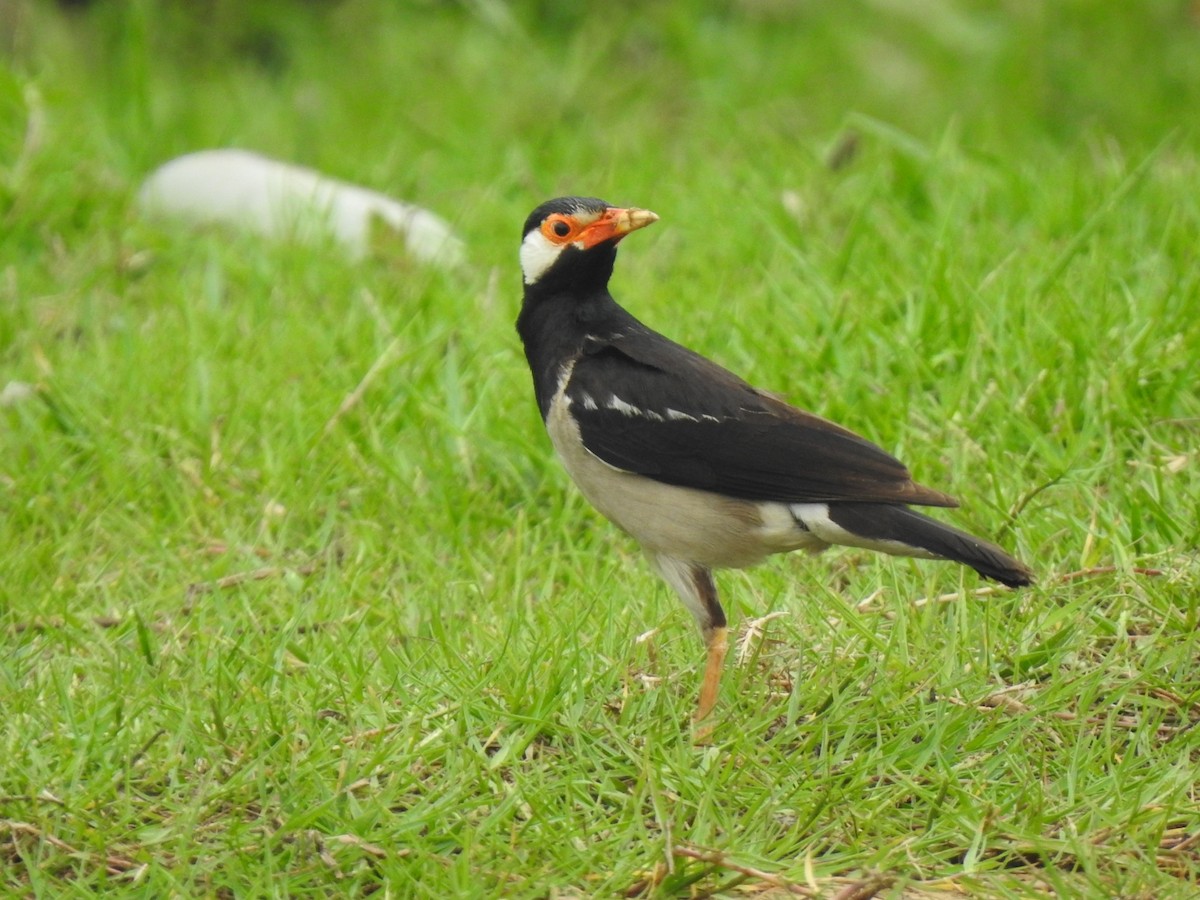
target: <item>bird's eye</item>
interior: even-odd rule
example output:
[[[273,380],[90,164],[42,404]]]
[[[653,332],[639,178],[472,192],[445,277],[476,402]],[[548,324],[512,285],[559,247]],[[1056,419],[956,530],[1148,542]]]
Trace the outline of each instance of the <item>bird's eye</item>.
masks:
[[[570,226],[565,220],[558,220],[551,226],[555,234],[560,237],[566,237],[570,232]]]

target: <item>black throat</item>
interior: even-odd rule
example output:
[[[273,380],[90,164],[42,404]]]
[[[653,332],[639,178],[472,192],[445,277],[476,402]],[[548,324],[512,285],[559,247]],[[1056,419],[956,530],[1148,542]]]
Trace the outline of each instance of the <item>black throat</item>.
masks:
[[[582,353],[586,339],[605,341],[618,335],[637,322],[610,295],[608,285],[616,255],[615,244],[603,244],[585,251],[569,247],[536,283],[525,286],[523,303],[516,324],[533,378],[536,399],[543,418],[547,416],[563,367]]]

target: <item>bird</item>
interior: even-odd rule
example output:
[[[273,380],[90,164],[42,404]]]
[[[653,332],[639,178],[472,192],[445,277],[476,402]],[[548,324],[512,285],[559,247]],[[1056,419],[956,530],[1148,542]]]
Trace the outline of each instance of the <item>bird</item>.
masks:
[[[953,497],[915,482],[903,463],[860,435],[755,387],[723,367],[643,324],[615,300],[608,288],[620,240],[660,219],[647,208],[613,206],[598,198],[569,196],[543,202],[525,219],[520,246],[523,298],[516,326],[531,374],[536,401],[552,446],[572,480],[592,506],[640,545],[648,560],[693,615],[706,646],[706,661],[694,720],[700,729],[715,707],[728,644],[728,626],[713,575],[715,569],[749,567],[774,554],[842,545],[895,555],[950,560],[972,568],[982,576],[1016,589],[1033,583],[1033,571],[997,545],[921,513],[912,507],[956,507]]]

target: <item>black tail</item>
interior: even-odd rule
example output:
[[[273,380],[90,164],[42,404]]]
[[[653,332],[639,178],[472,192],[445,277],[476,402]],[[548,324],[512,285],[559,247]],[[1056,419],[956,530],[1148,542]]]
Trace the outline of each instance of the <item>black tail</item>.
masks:
[[[895,541],[946,559],[955,561],[971,567],[982,576],[1015,588],[1033,583],[1033,572],[1029,567],[1009,555],[998,546],[903,506],[865,503],[830,503],[829,515],[833,522],[844,529],[869,540]]]

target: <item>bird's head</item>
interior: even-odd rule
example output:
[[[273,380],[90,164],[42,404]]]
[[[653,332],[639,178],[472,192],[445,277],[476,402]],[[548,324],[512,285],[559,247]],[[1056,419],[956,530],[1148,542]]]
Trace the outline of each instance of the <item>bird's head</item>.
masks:
[[[519,255],[526,287],[560,279],[566,282],[595,279],[605,283],[611,271],[617,244],[626,234],[656,222],[659,216],[647,209],[614,207],[597,198],[565,197],[543,203],[529,215],[524,226]]]

